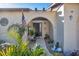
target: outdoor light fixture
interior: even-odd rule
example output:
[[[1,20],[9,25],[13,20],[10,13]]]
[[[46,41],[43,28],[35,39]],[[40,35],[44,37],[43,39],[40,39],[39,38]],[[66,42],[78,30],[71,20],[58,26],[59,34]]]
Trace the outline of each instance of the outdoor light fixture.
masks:
[[[74,11],[72,10],[70,11],[71,15],[69,17],[70,21],[71,19],[72,21],[73,17],[72,15]]]
[[[73,16],[71,15],[70,14],[69,19],[72,20]]]
[[[72,13],[75,11],[71,10],[71,14]]]

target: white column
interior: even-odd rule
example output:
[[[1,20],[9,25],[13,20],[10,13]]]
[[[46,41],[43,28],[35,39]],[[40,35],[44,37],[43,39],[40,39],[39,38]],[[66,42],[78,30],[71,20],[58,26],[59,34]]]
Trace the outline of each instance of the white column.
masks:
[[[78,15],[77,17],[78,13],[78,7],[79,5],[77,4],[64,4],[64,48],[63,46],[64,52],[68,52],[69,50],[69,52],[74,50],[77,49],[77,37],[76,26],[76,22]]]

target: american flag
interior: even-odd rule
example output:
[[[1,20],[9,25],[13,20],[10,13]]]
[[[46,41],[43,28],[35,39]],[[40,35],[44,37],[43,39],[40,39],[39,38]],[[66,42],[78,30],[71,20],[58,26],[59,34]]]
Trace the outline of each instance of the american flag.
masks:
[[[22,26],[24,26],[25,28],[26,23],[23,11],[22,9]]]

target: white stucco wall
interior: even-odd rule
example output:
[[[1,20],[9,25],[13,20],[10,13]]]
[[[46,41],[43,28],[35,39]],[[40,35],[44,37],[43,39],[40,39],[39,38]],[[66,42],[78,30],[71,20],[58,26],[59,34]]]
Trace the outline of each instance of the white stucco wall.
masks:
[[[55,30],[56,28],[55,33],[56,31],[55,35],[57,36],[56,39],[55,41],[54,39],[55,45],[58,41],[61,48],[63,48],[64,36],[64,22],[62,22],[64,19],[64,5],[61,6],[57,9],[53,11],[56,11],[56,21]]]
[[[64,17],[64,52],[67,52],[67,51],[73,51],[75,48],[76,50],[79,48],[77,46],[79,46],[79,44],[76,43],[79,42],[78,40],[79,40],[79,38],[78,37],[79,37],[79,35],[77,34],[78,31],[77,31],[77,19],[78,19],[78,15],[79,15],[79,4],[64,4],[64,15],[66,16]],[[72,15],[72,19],[70,19],[70,15]],[[77,35],[78,35],[78,36]]]
[[[57,42],[61,43],[60,44],[60,48],[61,46],[63,48],[64,36],[64,21],[63,23],[64,19],[64,5],[62,5],[57,11]]]
[[[7,40],[9,38],[6,38],[6,35],[5,35],[9,26],[13,24],[19,23],[20,24],[21,24],[22,16],[22,12],[20,11],[0,11],[0,20],[2,16],[3,17],[6,17],[8,19],[9,23],[7,26],[1,26],[0,24],[0,39]],[[51,32],[54,34],[54,41],[56,36],[55,33],[56,28],[55,30],[56,20],[56,12],[54,11],[55,12],[45,11],[27,11],[29,12],[25,11],[24,10],[25,21],[26,19],[26,24],[27,24],[33,19],[38,17],[42,17],[46,18],[50,21],[53,26],[53,30],[55,31]],[[10,40],[8,40],[8,41],[9,41]]]

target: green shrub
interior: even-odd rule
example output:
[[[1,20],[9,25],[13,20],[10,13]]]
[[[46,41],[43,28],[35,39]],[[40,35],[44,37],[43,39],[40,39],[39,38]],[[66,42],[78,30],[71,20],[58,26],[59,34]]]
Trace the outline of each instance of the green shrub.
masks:
[[[35,35],[35,32],[33,28],[30,28],[29,31],[29,35],[31,35],[31,36]]]
[[[54,51],[53,54],[55,56],[62,56],[64,55],[60,52],[58,52]]]
[[[5,43],[5,41],[4,40],[0,40],[0,44]]]
[[[31,35],[31,36],[35,34],[34,31],[35,30],[30,29],[29,31],[29,35]]]
[[[45,49],[43,49],[38,46],[37,46],[35,50],[32,51],[32,56],[39,56],[44,54],[45,53],[44,50]]]
[[[50,36],[47,34],[46,33],[44,39],[50,39]]]
[[[20,26],[13,26],[8,29],[8,34],[10,37],[11,38],[15,39],[16,40],[18,44],[16,45],[12,45],[6,48],[1,50],[0,52],[0,56],[39,56],[43,54],[44,54],[44,50],[42,48],[38,47],[35,47],[37,48],[33,50],[29,48],[28,49],[29,41],[28,40],[25,42],[22,41],[22,37],[21,34],[20,36],[21,32],[18,32],[23,30],[19,29],[18,30],[18,31],[14,29],[14,27],[18,27],[17,28]],[[22,34],[23,36],[24,32],[22,32]]]

